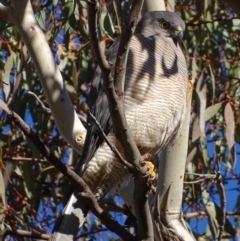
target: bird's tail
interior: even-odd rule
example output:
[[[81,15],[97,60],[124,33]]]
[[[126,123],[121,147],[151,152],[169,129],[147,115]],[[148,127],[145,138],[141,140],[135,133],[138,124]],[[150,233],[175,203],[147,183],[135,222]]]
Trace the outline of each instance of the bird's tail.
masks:
[[[77,193],[73,193],[70,198],[62,213],[62,215],[55,225],[53,233],[50,239],[50,241],[72,241],[78,232],[79,229],[82,225],[84,223],[87,212],[87,208],[83,200],[79,199],[76,198]]]

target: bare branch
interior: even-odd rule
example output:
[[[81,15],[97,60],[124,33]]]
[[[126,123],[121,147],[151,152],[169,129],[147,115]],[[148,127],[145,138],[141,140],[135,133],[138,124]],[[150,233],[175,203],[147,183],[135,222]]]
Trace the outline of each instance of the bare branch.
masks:
[[[166,10],[166,8],[165,4],[166,0],[159,0],[155,1],[151,0],[145,0],[144,5],[145,5],[144,10],[147,11],[157,11]]]
[[[230,18],[217,18],[209,20],[204,20],[200,19],[196,21],[192,22],[192,21],[187,22],[186,25],[189,26],[196,26],[203,25],[216,22],[221,22],[225,23],[229,21],[231,21],[235,19],[239,19],[239,17],[232,17]]]
[[[41,240],[47,240],[51,237],[50,236],[49,234],[43,234],[33,230],[32,232],[28,231],[20,230],[4,230],[4,231],[0,233],[0,240],[5,240],[5,239],[8,235],[21,238],[27,237],[29,238]]]
[[[206,212],[207,211],[200,211],[198,212],[194,212],[188,213],[183,215],[184,219],[188,219],[187,220],[191,218],[197,217],[201,217],[202,216],[207,218],[208,216]],[[239,216],[240,214],[240,212],[236,211],[237,212],[230,211],[228,212],[226,212],[226,216]]]
[[[45,161],[47,160],[35,158],[19,157],[2,157],[3,162],[4,161],[19,162],[35,163],[42,163],[47,164],[49,163]]]
[[[90,109],[88,112],[93,121],[98,128],[100,132],[100,133],[104,139],[107,144],[117,157],[123,164],[124,165],[129,168],[129,169],[133,171],[134,169],[133,165],[130,164],[132,163],[127,162],[118,151],[110,142],[104,132],[100,124],[95,117],[91,112]]]
[[[34,96],[41,106],[43,110],[47,112],[47,113],[51,113],[51,110],[45,106],[38,96],[34,93],[30,91],[26,92],[30,95]]]
[[[187,173],[185,174],[192,175],[196,176],[196,180],[190,181],[184,181],[184,184],[193,184],[201,182],[208,179],[216,179],[217,175],[215,174],[201,174],[195,173],[189,174],[191,173]]]
[[[111,217],[101,209],[96,200],[93,194],[81,177],[80,177],[73,171],[67,166],[60,161],[48,148],[39,137],[15,112],[9,111],[9,116],[12,120],[23,132],[33,143],[36,147],[53,166],[54,166],[70,180],[80,191],[79,195],[83,197],[86,201],[87,207],[92,211],[95,216],[99,218],[104,225],[117,234],[122,238],[129,241],[134,240],[134,237]]]

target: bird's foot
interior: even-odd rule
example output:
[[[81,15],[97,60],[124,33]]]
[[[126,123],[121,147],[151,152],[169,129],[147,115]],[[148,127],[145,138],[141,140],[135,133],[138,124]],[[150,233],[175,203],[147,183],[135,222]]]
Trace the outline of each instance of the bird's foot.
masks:
[[[150,181],[154,180],[156,176],[155,169],[154,171],[155,167],[151,160],[151,156],[148,152],[147,154],[143,155],[143,159],[146,165],[147,165],[147,169],[149,176]]]

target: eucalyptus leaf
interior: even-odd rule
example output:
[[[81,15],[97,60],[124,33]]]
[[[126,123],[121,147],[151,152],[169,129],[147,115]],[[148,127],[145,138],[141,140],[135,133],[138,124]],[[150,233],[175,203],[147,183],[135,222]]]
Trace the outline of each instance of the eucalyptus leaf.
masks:
[[[221,108],[223,104],[222,103],[218,103],[216,104],[215,104],[211,106],[208,107],[205,111],[205,113],[204,120],[207,121],[214,117],[216,114]]]

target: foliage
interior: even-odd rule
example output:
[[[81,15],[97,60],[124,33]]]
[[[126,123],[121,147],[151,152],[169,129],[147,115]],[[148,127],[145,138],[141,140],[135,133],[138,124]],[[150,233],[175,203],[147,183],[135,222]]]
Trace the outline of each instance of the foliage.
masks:
[[[217,1],[192,1],[178,0],[175,8],[186,22],[187,26],[184,44],[188,47],[185,50],[188,57],[189,75],[195,79],[192,107],[192,121],[190,127],[189,152],[187,160],[185,191],[183,197],[183,209],[185,216],[198,240],[215,240],[217,236],[218,226],[223,220],[222,214],[225,191],[227,204],[226,208],[227,214],[224,230],[224,236],[222,240],[228,240],[236,236],[239,220],[239,165],[237,161],[239,157],[240,127],[240,82],[239,45],[240,33],[238,29],[240,22],[233,12],[223,5],[218,5]],[[56,170],[43,160],[41,155],[32,144],[8,119],[5,114],[1,112],[0,152],[1,162],[0,182],[1,202],[1,229],[8,228],[12,229],[37,230],[45,233],[51,231],[55,221],[67,198],[68,181]],[[45,98],[36,72],[27,51],[26,46],[16,28],[10,23],[0,20],[1,37],[0,41],[1,49],[0,55],[1,97],[27,122],[62,161],[73,166],[77,157],[69,145],[61,137],[47,108],[48,104]],[[86,4],[83,0],[80,5],[73,1],[31,1],[38,21],[44,32],[63,77],[73,103],[80,116],[85,117],[87,109],[88,94],[95,67],[88,35]],[[110,44],[118,37],[124,24],[124,20],[128,14],[131,1],[112,0],[107,2],[101,1],[100,23],[102,43],[102,47],[107,49]],[[116,240],[115,236],[104,230],[100,223],[90,215],[83,229],[83,233],[89,233],[88,238]],[[129,213],[119,198],[115,198],[111,204],[107,205],[108,210],[115,210],[128,215],[128,224],[134,226]],[[219,183],[216,179],[203,175],[197,183],[193,182],[197,176],[193,174],[219,174],[222,178],[225,189],[221,190]],[[124,215],[114,213],[115,217],[124,221]]]

